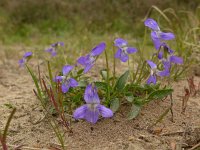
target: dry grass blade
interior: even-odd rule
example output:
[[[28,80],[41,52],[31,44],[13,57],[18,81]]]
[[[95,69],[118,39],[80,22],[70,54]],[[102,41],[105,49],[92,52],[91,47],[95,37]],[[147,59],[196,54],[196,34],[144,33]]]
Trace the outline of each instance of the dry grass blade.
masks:
[[[147,14],[144,19],[142,19],[143,22],[150,16],[153,10],[155,10],[166,20],[169,24],[170,26],[172,23],[169,18],[165,15],[164,11],[160,10],[157,6],[153,5],[152,5],[150,9],[148,10]]]

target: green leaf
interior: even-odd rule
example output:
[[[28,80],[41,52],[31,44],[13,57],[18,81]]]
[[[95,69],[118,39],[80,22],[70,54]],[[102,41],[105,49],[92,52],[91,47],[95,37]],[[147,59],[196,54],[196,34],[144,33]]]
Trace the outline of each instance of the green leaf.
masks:
[[[26,67],[32,78],[36,87],[37,91],[37,93],[40,99],[42,99],[42,93],[39,86],[38,80],[36,76],[30,68],[26,65]]]
[[[120,90],[122,90],[124,88],[129,75],[129,70],[127,71],[119,77],[119,78],[116,83],[115,88],[115,89]]]
[[[100,73],[102,77],[103,80],[107,80],[108,78],[108,74],[107,70],[104,69],[100,71]]]
[[[138,97],[134,97],[134,104],[137,105],[144,105],[144,104],[149,102],[149,100],[148,102],[146,98]]]
[[[134,98],[133,94],[129,92],[130,93],[126,93],[125,96],[126,100],[131,103],[132,101],[133,103]]]
[[[111,104],[110,107],[113,112],[115,112],[119,109],[120,103],[118,98],[115,98],[111,100]]]
[[[156,99],[162,99],[169,95],[173,92],[173,89],[161,89],[163,90],[158,90],[151,93],[148,98],[149,100]]]
[[[103,82],[94,82],[94,83],[97,88],[102,90],[105,91],[107,90],[107,83]]]
[[[77,74],[80,75],[83,73],[84,69],[79,69],[81,70],[78,70]]]
[[[141,106],[138,105],[132,104],[131,110],[128,114],[128,118],[129,120],[133,119],[138,116],[139,113],[141,109]]]

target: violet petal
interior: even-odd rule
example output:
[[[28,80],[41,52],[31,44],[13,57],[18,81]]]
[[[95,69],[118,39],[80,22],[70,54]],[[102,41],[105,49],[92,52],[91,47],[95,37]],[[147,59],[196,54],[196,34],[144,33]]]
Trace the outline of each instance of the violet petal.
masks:
[[[101,43],[94,48],[93,48],[91,52],[90,51],[91,56],[97,56],[101,54],[105,49],[106,48],[106,44],[103,42]]]
[[[137,52],[137,49],[133,47],[128,47],[126,50],[128,54],[131,54]]]
[[[161,32],[160,34],[160,38],[164,40],[171,40],[175,38],[174,34],[169,32],[170,33]]]
[[[183,59],[181,57],[173,56],[174,55],[170,56],[170,62],[177,64],[183,64]]]
[[[84,73],[86,73],[92,68],[94,64],[89,64],[87,65],[86,65],[84,69]]]
[[[157,65],[153,62],[149,60],[147,60],[147,62],[151,68],[152,69],[158,68],[157,67]]]
[[[26,52],[23,57],[26,58],[32,56],[32,52]]]
[[[69,86],[72,87],[77,87],[78,85],[78,83],[75,79],[71,78],[69,80]]]
[[[106,106],[100,105],[98,107],[100,114],[104,117],[109,118],[107,117],[112,117],[113,115],[113,113],[111,109],[104,107]]]
[[[154,19],[149,18],[147,19],[146,19],[144,23],[145,25],[146,26],[152,29],[153,30],[157,31],[160,30],[160,29],[157,23]]]
[[[152,31],[151,33],[151,37],[154,44],[155,49],[158,50],[159,50],[160,47],[162,43],[161,43],[160,39],[155,31]]]
[[[86,112],[88,108],[86,104],[82,106],[81,106],[74,111],[73,116],[75,119],[81,119],[85,118]]]
[[[73,68],[73,66],[69,65],[65,65],[62,70],[64,76],[66,76]]]
[[[68,91],[70,87],[70,86],[67,81],[66,82],[62,84],[61,89],[62,87],[62,92],[64,93],[68,92]]]
[[[127,46],[128,42],[125,40],[121,38],[117,38],[116,40],[115,38],[114,45],[120,48],[125,47],[123,46]]]
[[[90,122],[94,124],[96,123],[99,117],[99,111],[97,109],[91,110],[88,108],[85,113],[85,119],[89,122]]]
[[[156,84],[156,76],[154,75],[152,75],[148,78],[147,83],[148,84],[152,84],[150,83]]]
[[[100,101],[99,96],[98,95],[96,87],[93,87],[92,84],[90,84],[86,87],[84,95],[84,99],[86,102],[87,103],[98,103],[99,105]]]

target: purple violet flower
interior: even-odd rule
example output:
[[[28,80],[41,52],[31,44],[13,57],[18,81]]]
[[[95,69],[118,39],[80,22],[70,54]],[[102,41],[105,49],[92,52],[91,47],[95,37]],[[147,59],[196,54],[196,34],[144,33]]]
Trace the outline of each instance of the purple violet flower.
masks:
[[[67,78],[67,76],[69,73],[73,68],[73,66],[68,65],[64,66],[62,70],[63,76],[56,76],[54,79],[55,82],[62,82],[62,86],[61,86],[63,94],[64,93],[68,92],[69,88],[72,87],[76,87],[78,86],[78,82],[73,78]]]
[[[183,59],[180,57],[174,55],[174,50],[170,49],[170,48],[166,43],[162,43],[161,46],[160,51],[158,55],[158,59],[162,60],[167,61],[170,63],[179,64],[183,64]],[[170,55],[166,57],[168,58],[164,58],[163,54],[165,53],[166,51],[168,55],[169,54]]]
[[[32,54],[32,52],[26,52],[23,56],[23,58],[18,61],[18,62],[21,68],[22,67],[23,67],[25,63],[26,63],[29,58],[31,58]]]
[[[73,112],[73,117],[76,119],[84,119],[94,124],[96,123],[99,117],[99,115],[102,115],[102,117],[108,118],[113,116],[113,111],[100,104],[100,100],[97,92],[97,88],[92,86],[92,84],[90,84],[86,87],[84,95],[84,99],[86,103],[86,104],[83,105],[76,109],[74,113]]]
[[[122,62],[126,62],[128,59],[128,54],[131,54],[137,52],[137,49],[133,47],[129,47],[128,44],[129,43],[125,40],[120,38],[116,38],[118,39],[115,39],[114,44],[117,48],[118,46],[118,51],[116,52],[115,57],[116,58],[120,59]]]
[[[93,66],[98,56],[105,50],[106,46],[107,45],[103,42],[101,43],[92,49],[90,53],[85,56],[82,56],[76,61],[83,66],[84,66],[84,73],[87,73]]]
[[[51,47],[47,48],[45,51],[50,53],[52,57],[55,57],[57,55],[56,48],[59,46],[64,46],[64,43],[62,42],[57,42],[53,44],[51,44]]]
[[[171,40],[175,38],[174,34],[170,32],[166,33],[161,31],[156,21],[150,18],[149,18],[145,20],[144,24],[151,29],[152,29],[151,36],[153,42],[155,47],[158,50],[159,49],[161,45],[163,40]]]
[[[156,76],[162,76],[160,77],[169,76],[170,74],[170,64],[166,62],[163,63],[164,67],[164,70],[163,71],[159,71],[157,68],[157,65],[153,62],[149,60],[147,60],[147,62],[149,65],[151,69],[149,78],[147,80],[147,84],[152,84],[150,83],[156,84],[157,81]]]

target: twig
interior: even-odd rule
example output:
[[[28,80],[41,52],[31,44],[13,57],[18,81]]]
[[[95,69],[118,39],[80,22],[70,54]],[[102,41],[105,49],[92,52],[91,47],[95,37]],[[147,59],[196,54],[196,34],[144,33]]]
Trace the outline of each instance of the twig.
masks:
[[[171,136],[176,135],[177,135],[177,134],[181,136],[181,133],[182,135],[184,131],[174,131],[176,132],[164,133],[160,135],[163,136],[168,136],[173,135]],[[192,130],[199,129],[200,129],[200,127],[198,126],[196,126],[192,128]]]
[[[188,150],[195,150],[196,148],[200,148],[200,141],[199,143],[195,145],[191,148]]]
[[[180,135],[185,131],[175,131],[177,132],[164,133],[160,135],[162,136],[166,136],[177,135],[177,134]]]
[[[23,149],[34,150],[48,150],[50,149],[44,148],[37,148],[24,146],[20,146],[20,147],[23,147]],[[14,147],[14,149],[18,149],[19,146],[18,146],[14,145],[12,145],[8,144],[9,147]],[[19,147],[19,149],[20,149],[20,148]]]

